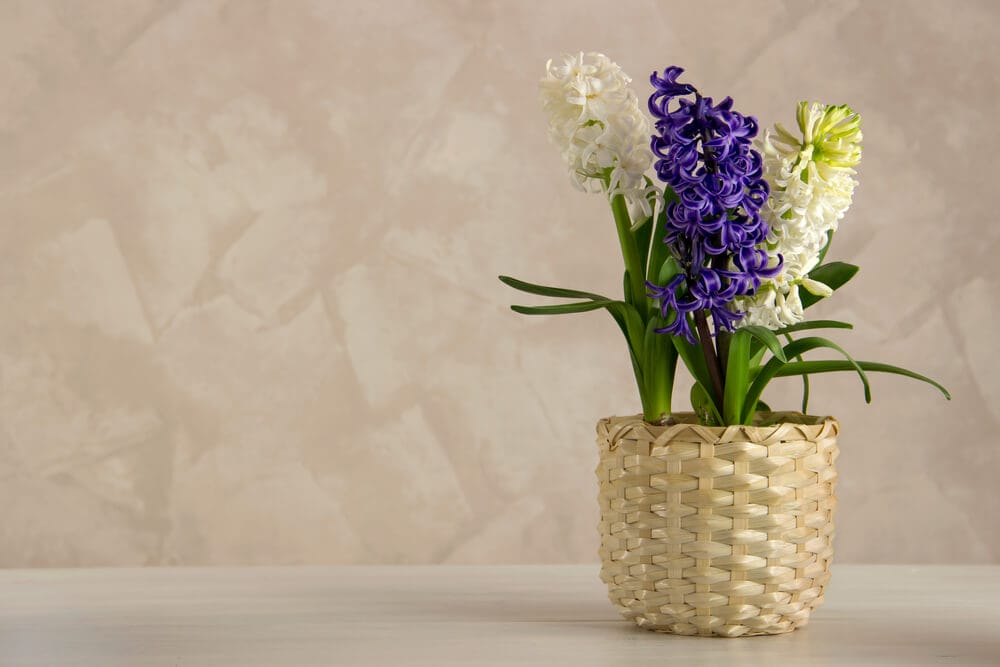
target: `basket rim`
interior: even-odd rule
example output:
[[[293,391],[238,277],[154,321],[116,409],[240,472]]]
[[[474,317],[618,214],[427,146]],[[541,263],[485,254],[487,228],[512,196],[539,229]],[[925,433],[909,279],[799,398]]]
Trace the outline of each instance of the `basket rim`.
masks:
[[[679,412],[672,415],[674,420],[664,424],[653,424],[645,421],[641,414],[624,417],[604,417],[597,422],[598,444],[615,449],[619,441],[626,438],[666,442],[693,437],[697,441],[719,444],[743,441],[762,443],[780,440],[794,433],[800,438],[815,440],[839,434],[841,424],[832,416],[819,417],[792,412],[758,413],[758,423],[749,425],[707,426],[698,424],[695,414],[691,412]],[[763,422],[764,414],[769,420]]]
[[[695,426],[713,432],[722,433],[731,428],[746,428],[773,427],[788,424],[803,426],[821,426],[829,421],[838,422],[836,418],[830,415],[811,415],[796,411],[755,411],[753,423],[746,425],[735,425],[715,426],[699,425],[697,415],[690,411],[671,412],[669,421],[660,424],[649,422],[644,419],[642,414],[626,415],[622,416],[616,415],[605,417],[601,420],[618,423],[640,423],[649,429],[664,429],[679,425]]]

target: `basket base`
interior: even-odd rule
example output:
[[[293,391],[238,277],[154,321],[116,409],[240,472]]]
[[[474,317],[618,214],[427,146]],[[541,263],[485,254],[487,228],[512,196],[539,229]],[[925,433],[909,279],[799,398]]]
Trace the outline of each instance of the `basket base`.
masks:
[[[637,613],[622,607],[614,598],[610,598],[619,608],[624,618],[633,621],[637,627],[657,633],[687,636],[734,638],[739,637],[762,636],[786,634],[807,625],[810,619],[812,610],[822,604],[824,600],[820,597],[813,600],[810,605],[790,614],[765,614],[743,619],[743,623],[727,623],[722,617],[707,615],[694,615],[679,617],[663,614]]]
[[[651,623],[633,619],[638,627],[657,633],[684,636],[727,638],[777,635],[786,634],[806,625],[807,621],[800,622],[796,624],[778,624],[761,628],[753,628],[743,625],[721,625],[715,628],[701,629],[689,623],[678,623],[666,626]]]

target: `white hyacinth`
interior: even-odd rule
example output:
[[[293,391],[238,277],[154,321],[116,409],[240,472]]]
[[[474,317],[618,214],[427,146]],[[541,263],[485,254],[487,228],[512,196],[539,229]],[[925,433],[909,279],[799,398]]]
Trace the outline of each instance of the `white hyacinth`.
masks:
[[[592,192],[601,191],[604,177],[609,174],[610,195],[622,194],[632,210],[648,216],[651,212],[647,198],[649,194],[644,177],[653,160],[650,144],[651,129],[649,120],[640,107],[637,96],[629,87],[631,80],[618,65],[601,53],[581,53],[577,55],[564,55],[560,62],[549,61],[546,66],[546,75],[540,82],[541,105],[549,118],[549,137],[560,150],[568,166],[572,182],[581,190]]]
[[[737,299],[737,309],[745,314],[740,325],[758,325],[776,329],[802,321],[803,313],[799,286],[818,296],[828,296],[833,292],[828,286],[807,277],[808,273],[818,264],[821,252],[851,204],[856,181],[854,168],[861,159],[860,117],[845,105],[833,106],[802,102],[798,108],[797,118],[801,137],[794,135],[779,124],[773,132],[766,131],[759,144],[764,160],[764,176],[772,190],[769,199],[761,213],[770,228],[767,250],[776,263],[778,254],[783,257],[783,270],[777,277],[762,284],[755,296]]]

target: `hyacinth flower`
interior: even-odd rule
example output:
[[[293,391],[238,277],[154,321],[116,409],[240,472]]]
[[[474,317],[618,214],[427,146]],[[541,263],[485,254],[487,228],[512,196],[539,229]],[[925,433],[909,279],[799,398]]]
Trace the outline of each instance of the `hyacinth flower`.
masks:
[[[798,135],[777,124],[773,132],[766,132],[760,144],[764,157],[764,174],[773,185],[768,204],[762,211],[770,227],[767,246],[769,255],[784,257],[783,270],[752,297],[737,300],[737,308],[746,315],[741,322],[775,329],[803,321],[804,315],[800,287],[813,297],[826,297],[832,294],[830,286],[809,275],[822,261],[832,236],[851,204],[857,182],[854,177],[861,158],[861,116],[845,105],[829,105],[802,102],[797,109]]]
[[[649,144],[651,124],[630,84],[632,80],[616,63],[600,53],[579,53],[548,61],[539,88],[541,105],[549,120],[549,140],[558,148],[566,164],[573,185],[586,192],[602,193],[610,204],[625,268],[623,299],[617,300],[590,292],[539,285],[500,275],[500,280],[513,288],[532,294],[578,300],[572,303],[546,306],[511,306],[518,313],[534,315],[564,314],[606,309],[625,335],[645,418],[655,422],[670,413],[677,352],[667,337],[655,334],[650,316],[656,312],[646,295],[647,271],[655,279],[662,262],[650,266],[654,208],[663,193],[646,174],[654,160]]]
[[[741,316],[729,308],[737,296],[752,295],[763,280],[780,274],[781,258],[772,266],[765,250],[759,248],[769,231],[759,212],[768,196],[768,186],[762,175],[762,156],[751,146],[758,129],[755,118],[733,111],[733,100],[727,97],[716,106],[710,97],[703,97],[693,86],[676,81],[683,69],[670,66],[660,77],[654,72],[650,79],[655,91],[649,98],[649,110],[657,121],[650,148],[657,158],[655,167],[658,178],[671,187],[677,198],[666,206],[666,232],[664,238],[680,268],[680,274],[665,286],[650,285],[650,295],[660,301],[662,315],[670,323],[658,331],[681,336],[696,343],[687,314],[692,314],[700,333],[706,332],[706,312],[710,314],[718,330],[731,330]]]
[[[771,411],[760,397],[772,378],[797,375],[803,378],[803,413],[807,408],[810,374],[849,371],[859,375],[868,401],[871,397],[867,371],[894,373],[929,382],[948,396],[944,387],[918,373],[886,364],[856,360],[834,342],[818,336],[794,337],[804,330],[852,327],[844,322],[804,319],[804,310],[846,284],[859,270],[855,265],[823,261],[834,231],[851,202],[861,150],[860,117],[847,107],[800,103],[797,135],[779,125],[759,138],[756,118],[738,112],[729,96],[717,103],[680,79],[683,69],[671,66],[649,78],[653,89],[646,105],[653,122],[644,114],[627,74],[603,54],[583,53],[548,62],[540,87],[542,107],[549,119],[549,136],[562,155],[575,187],[607,197],[615,224],[625,271],[623,299],[613,299],[593,292],[539,285],[500,275],[502,282],[525,293],[571,300],[553,305],[510,307],[519,313],[537,316],[607,310],[625,335],[646,422],[663,424],[670,419],[676,363],[681,359],[695,380],[689,396],[701,423],[708,425],[761,423]],[[834,350],[844,359],[804,360],[803,355],[817,349]],[[659,184],[646,174],[652,169]]]
[[[549,138],[560,150],[569,170],[572,183],[581,190],[589,192],[607,191],[610,195],[620,194],[631,208],[650,214],[648,182],[644,175],[653,160],[647,146],[650,129],[649,119],[642,113],[636,94],[630,87],[631,79],[620,67],[606,56],[598,53],[574,54],[546,63],[546,74],[539,86],[541,104],[549,119]]]

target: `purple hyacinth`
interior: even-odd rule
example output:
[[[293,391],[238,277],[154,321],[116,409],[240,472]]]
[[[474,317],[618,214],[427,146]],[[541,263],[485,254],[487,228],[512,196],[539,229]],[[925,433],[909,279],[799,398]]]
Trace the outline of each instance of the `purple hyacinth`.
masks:
[[[777,276],[782,266],[768,267],[767,251],[757,247],[764,242],[769,229],[758,212],[768,198],[768,186],[762,175],[762,155],[751,147],[758,130],[756,119],[734,111],[732,98],[727,97],[715,106],[711,97],[703,97],[694,86],[676,81],[684,69],[669,66],[661,77],[655,72],[649,77],[655,89],[647,104],[656,122],[650,148],[657,158],[655,166],[658,177],[677,193],[679,200],[667,205],[665,240],[683,270],[664,287],[649,283],[650,297],[660,299],[662,316],[670,322],[660,332],[683,336],[694,342],[687,315],[700,310],[709,310],[718,329],[731,330],[742,315],[729,308],[735,297],[754,294],[763,279]]]

